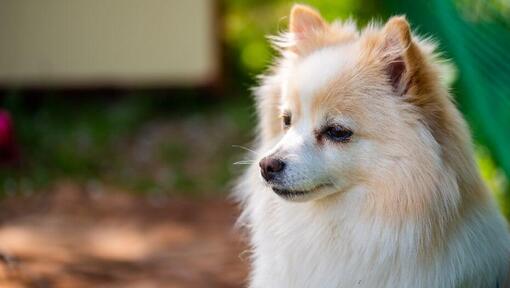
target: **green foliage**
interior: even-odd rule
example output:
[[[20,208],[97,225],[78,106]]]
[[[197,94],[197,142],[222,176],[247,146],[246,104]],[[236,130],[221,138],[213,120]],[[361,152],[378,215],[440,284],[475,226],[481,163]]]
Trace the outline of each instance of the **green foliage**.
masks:
[[[112,145],[117,139],[135,127],[136,123],[144,116],[144,111],[137,106],[130,104],[128,99],[111,108],[96,101],[87,101],[73,104],[73,100],[56,97],[46,97],[40,107],[33,108],[19,95],[14,94],[7,97],[5,101],[5,107],[13,114],[18,141],[21,147],[22,156],[20,172],[9,168],[2,169],[4,186],[5,190],[15,192],[25,182],[31,186],[38,187],[46,185],[57,176],[76,177],[82,179],[93,177],[97,177],[101,168],[108,164],[113,154]]]
[[[507,178],[504,173],[494,162],[487,148],[482,146],[478,146],[476,150],[476,158],[478,166],[481,172],[482,177],[485,181],[488,187],[493,193],[496,197],[501,208],[506,217],[510,220],[510,201],[508,201],[508,196],[510,187]]]
[[[235,66],[233,70],[246,83],[253,83],[256,74],[268,67],[274,52],[271,48],[266,38],[267,35],[274,35],[286,29],[288,21],[287,17],[293,2],[280,0],[272,1],[247,1],[227,0],[225,7],[225,38],[229,51],[229,55],[232,59]],[[311,5],[320,11],[327,20],[345,19],[355,15],[358,22],[364,24],[370,17],[374,15],[375,5],[373,1],[363,1],[347,0],[343,1],[329,0],[307,0],[299,3]]]
[[[45,187],[55,181],[64,178],[87,182],[104,182],[119,185],[138,193],[165,193],[195,195],[214,194],[224,190],[234,173],[232,163],[241,160],[242,151],[231,146],[235,144],[245,145],[248,141],[253,121],[251,104],[244,98],[228,102],[197,101],[198,97],[186,92],[177,92],[178,95],[148,96],[142,92],[117,98],[96,96],[92,98],[43,97],[41,103],[30,103],[31,100],[14,95],[8,96],[4,101],[4,105],[13,115],[22,156],[20,167],[0,167],[0,194],[30,193]]]

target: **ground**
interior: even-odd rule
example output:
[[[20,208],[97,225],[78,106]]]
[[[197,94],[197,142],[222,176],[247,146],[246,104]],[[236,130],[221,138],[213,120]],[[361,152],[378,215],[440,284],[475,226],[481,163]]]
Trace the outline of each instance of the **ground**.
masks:
[[[151,197],[136,196],[116,188],[61,181],[47,191],[26,196],[8,196],[0,202],[0,287],[71,287],[75,288],[86,287],[240,287],[244,286],[248,265],[246,245],[241,233],[233,227],[238,212],[235,205],[217,196],[209,199],[172,198],[163,196]]]

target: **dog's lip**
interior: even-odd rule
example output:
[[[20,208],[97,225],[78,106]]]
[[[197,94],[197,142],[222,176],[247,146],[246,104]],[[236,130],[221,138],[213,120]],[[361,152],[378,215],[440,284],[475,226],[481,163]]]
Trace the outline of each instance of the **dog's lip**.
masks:
[[[314,192],[320,189],[325,187],[332,186],[332,184],[330,183],[325,183],[315,186],[315,187],[308,190],[297,190],[285,189],[276,187],[272,187],[272,190],[278,195],[282,197],[297,197],[306,195],[306,194]]]

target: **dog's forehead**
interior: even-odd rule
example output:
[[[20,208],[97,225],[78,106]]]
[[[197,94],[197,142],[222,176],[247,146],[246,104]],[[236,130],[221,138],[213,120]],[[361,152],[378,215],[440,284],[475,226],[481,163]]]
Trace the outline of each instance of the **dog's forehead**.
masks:
[[[333,101],[338,104],[338,100],[331,97],[339,88],[339,80],[345,77],[341,76],[349,75],[349,71],[355,67],[359,57],[359,44],[354,42],[331,46],[324,47],[314,52],[294,63],[290,68],[287,79],[282,91],[283,99],[282,108],[292,110],[297,116],[306,118],[310,117],[315,118],[319,111],[327,112],[335,107],[327,107],[332,103],[324,103]]]
[[[351,43],[342,45],[326,47],[316,51],[305,58],[298,64],[296,68],[295,87],[296,91],[299,95],[299,98],[304,105],[311,103],[314,97],[319,97],[330,84],[341,76],[346,70],[351,68],[356,56],[356,45]]]

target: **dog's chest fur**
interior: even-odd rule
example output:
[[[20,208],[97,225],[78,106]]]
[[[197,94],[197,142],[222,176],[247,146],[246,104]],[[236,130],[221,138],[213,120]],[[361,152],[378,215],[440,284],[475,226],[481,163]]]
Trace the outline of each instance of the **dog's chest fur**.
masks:
[[[504,277],[507,269],[507,252],[504,247],[508,247],[509,239],[504,231],[500,231],[502,220],[492,207],[486,207],[472,213],[454,227],[450,237],[443,248],[429,251],[421,251],[417,244],[426,236],[415,223],[407,223],[397,228],[376,219],[370,219],[357,210],[364,191],[344,195],[334,199],[323,199],[330,203],[287,203],[277,198],[262,185],[256,185],[252,183],[245,216],[252,227],[253,265],[251,288],[290,287],[368,287],[372,288],[383,287],[497,287]]]

